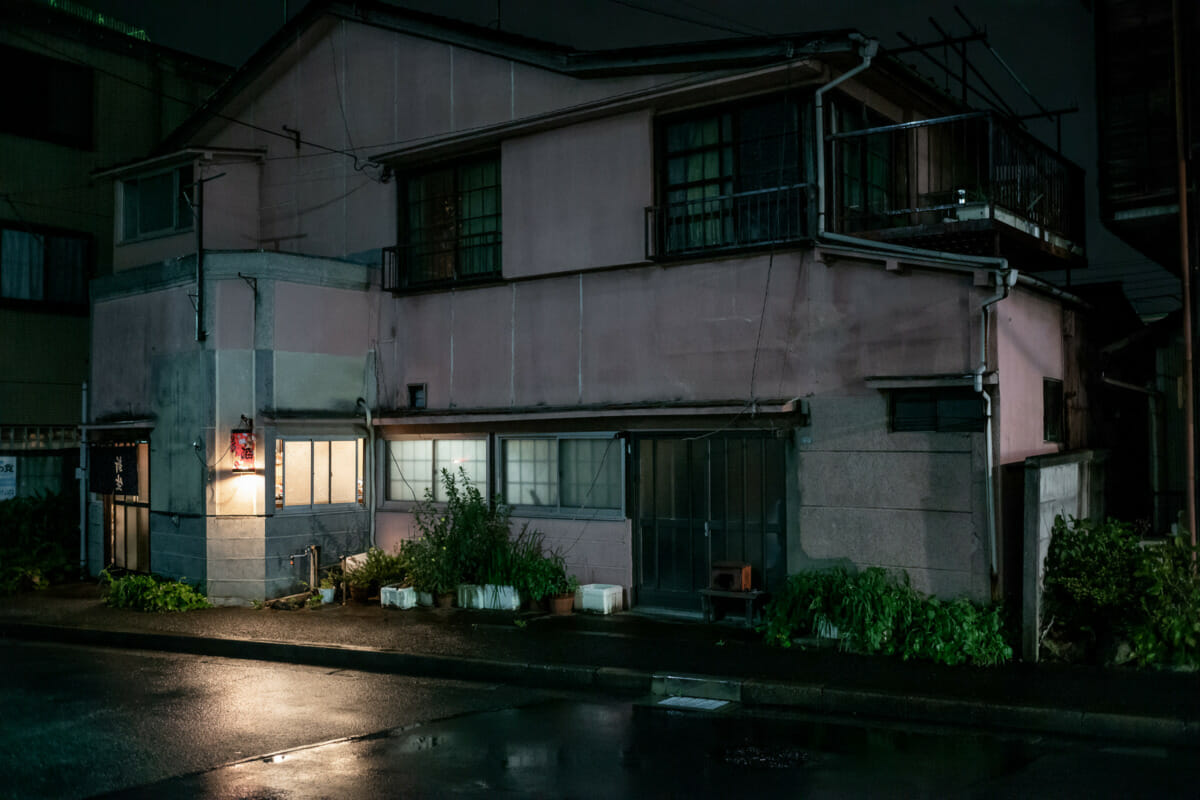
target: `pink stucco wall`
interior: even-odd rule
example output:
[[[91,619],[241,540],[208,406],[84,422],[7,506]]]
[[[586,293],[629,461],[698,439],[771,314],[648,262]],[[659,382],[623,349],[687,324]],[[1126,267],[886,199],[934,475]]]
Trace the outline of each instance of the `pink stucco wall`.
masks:
[[[874,375],[965,373],[974,369],[977,358],[977,303],[987,290],[974,287],[970,275],[913,271],[903,275],[888,273],[881,264],[842,260],[831,266],[813,262],[810,251],[789,252],[666,268],[653,266],[589,273],[510,285],[383,300],[380,343],[381,409],[404,407],[407,383],[427,383],[429,408],[475,408],[553,406],[640,401],[711,401],[870,392],[862,379]]]
[[[1020,461],[1031,456],[1058,452],[1061,445],[1043,441],[1043,378],[1063,380],[1063,363],[1062,308],[1057,301],[1018,287],[1011,295],[996,306],[997,364],[1001,382],[999,409],[998,462],[1002,464]]]
[[[289,282],[276,282],[275,287],[275,322],[274,339],[275,349],[281,351],[362,357],[371,339],[374,319],[372,295],[362,291],[346,290]]]

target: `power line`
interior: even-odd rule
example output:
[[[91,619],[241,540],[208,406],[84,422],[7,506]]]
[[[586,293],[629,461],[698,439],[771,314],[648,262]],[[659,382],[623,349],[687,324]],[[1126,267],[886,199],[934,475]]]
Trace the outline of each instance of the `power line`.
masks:
[[[740,30],[726,26],[707,22],[683,15],[641,6],[627,0],[608,0],[608,2],[644,13],[666,18],[741,36],[747,35],[746,30]]]

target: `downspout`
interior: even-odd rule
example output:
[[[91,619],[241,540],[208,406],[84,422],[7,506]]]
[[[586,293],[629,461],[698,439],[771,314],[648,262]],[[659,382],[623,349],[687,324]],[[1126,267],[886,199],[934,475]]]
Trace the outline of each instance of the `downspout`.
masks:
[[[82,385],[81,400],[81,431],[79,457],[79,468],[75,471],[79,482],[79,563],[81,579],[87,575],[88,560],[87,555],[87,492],[88,442],[87,438],[88,408],[88,386],[85,381]]]
[[[816,155],[817,201],[818,210],[817,217],[817,240],[825,236],[826,201],[824,187],[825,159],[824,152],[823,94],[827,91],[865,70],[869,67],[878,50],[879,42],[873,39],[866,39],[857,34],[851,34],[851,38],[860,40],[859,54],[862,59],[860,64],[820,87],[814,92],[814,121],[817,134],[815,143]]]
[[[376,479],[374,466],[375,462],[375,435],[372,418],[372,414],[368,404],[364,398],[358,397],[355,405],[361,406],[365,415],[368,440],[367,463],[366,498],[368,504],[370,544],[373,548],[376,544],[376,516],[375,487]]]
[[[878,49],[878,40],[861,39],[859,54],[862,59],[860,64],[817,89],[814,94],[814,122],[816,133],[817,228],[815,242],[839,242],[880,252],[911,257],[954,261],[964,264],[976,264],[992,270],[999,292],[981,303],[980,363],[974,374],[974,389],[983,399],[985,418],[985,496],[987,533],[991,576],[998,575],[998,552],[995,508],[993,424],[991,399],[983,384],[983,378],[987,370],[987,351],[989,308],[1007,297],[1019,278],[1017,270],[1011,269],[1005,258],[963,255],[881,242],[830,232],[826,228],[825,149],[823,96],[825,92],[868,68]]]
[[[991,569],[991,573],[994,578],[998,573],[998,554],[995,507],[993,436],[992,413],[992,404],[989,393],[984,388],[983,379],[987,369],[989,314],[990,307],[1006,298],[1017,281],[1018,273],[1014,268],[1003,272],[997,271],[997,280],[1000,290],[994,295],[984,300],[981,305],[980,363],[974,374],[974,389],[983,399],[985,419],[985,501]]]

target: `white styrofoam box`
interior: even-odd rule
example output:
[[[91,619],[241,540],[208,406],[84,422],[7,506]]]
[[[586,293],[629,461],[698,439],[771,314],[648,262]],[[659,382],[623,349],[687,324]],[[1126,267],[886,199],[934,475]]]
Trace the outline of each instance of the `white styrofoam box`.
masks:
[[[519,595],[515,587],[507,585],[489,585],[481,586],[482,594],[482,603],[479,608],[514,611],[519,610],[521,603]]]
[[[483,586],[468,584],[459,584],[457,588],[457,605],[461,608],[482,608],[484,600]]]
[[[618,585],[604,584],[588,584],[582,586],[577,590],[575,600],[575,608],[580,610],[608,614],[622,610],[622,587]]]
[[[420,606],[427,607],[432,607],[434,604],[434,599],[432,593],[426,592],[417,592],[417,601]]]
[[[394,607],[402,609],[413,608],[417,603],[417,593],[413,587],[402,587],[398,584],[392,584],[381,587],[381,607]]]

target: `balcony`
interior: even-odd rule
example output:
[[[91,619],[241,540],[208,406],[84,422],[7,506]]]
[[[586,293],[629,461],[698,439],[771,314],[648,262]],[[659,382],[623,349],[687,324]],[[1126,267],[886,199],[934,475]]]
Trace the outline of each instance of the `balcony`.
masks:
[[[1021,259],[1025,269],[1060,269],[1082,260],[1084,240],[1083,171],[1010,123],[987,111],[922,121],[837,133],[830,137],[831,170],[828,230],[907,245],[978,255],[1002,255]]]
[[[688,255],[784,244],[805,240],[809,235],[809,184],[800,183],[776,188],[693,199],[645,208],[646,258],[684,257]]]
[[[431,241],[409,242],[392,247],[383,248],[382,276],[382,289],[396,292],[453,286],[497,280],[501,277],[501,235],[497,230],[476,234],[463,234]]]

